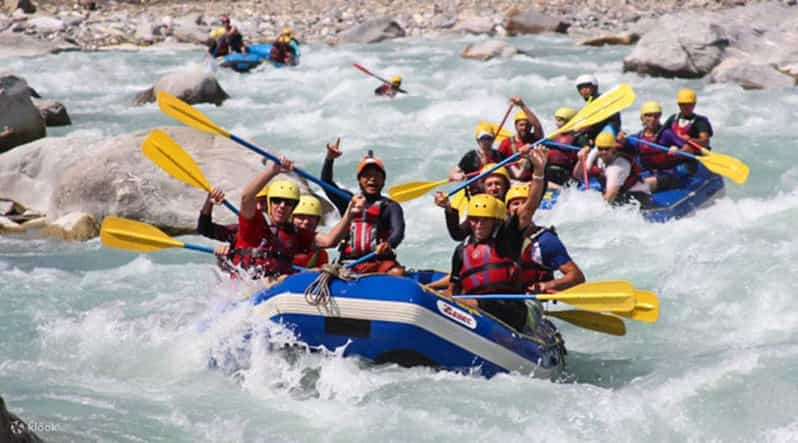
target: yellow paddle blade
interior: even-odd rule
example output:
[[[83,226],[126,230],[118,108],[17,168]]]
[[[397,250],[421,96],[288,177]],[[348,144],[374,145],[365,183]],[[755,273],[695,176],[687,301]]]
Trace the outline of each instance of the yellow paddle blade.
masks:
[[[630,312],[635,309],[634,289],[630,282],[624,281],[601,281],[584,283],[564,291],[554,294],[537,294],[537,300],[557,300],[587,311]]]
[[[659,302],[656,295],[653,291],[635,290],[635,309],[630,312],[618,312],[619,315],[635,320],[651,323],[658,321],[659,307]]]
[[[468,200],[465,189],[457,192],[450,200],[450,206],[454,209],[458,211],[458,216],[462,219],[467,209],[468,204]]]
[[[162,112],[186,125],[202,131],[221,135],[228,138],[230,137],[230,133],[217,125],[209,118],[201,112],[178,98],[162,90],[158,95],[157,101]]]
[[[588,103],[567,123],[553,133],[547,135],[546,138],[552,138],[559,134],[584,128],[595,124],[605,120],[614,114],[621,111],[634,103],[635,98],[635,94],[631,86],[627,84],[621,84]]]
[[[166,248],[179,247],[183,247],[184,243],[172,238],[157,228],[148,224],[113,216],[109,216],[104,219],[101,229],[100,236],[102,244],[108,247],[122,249],[139,252],[151,252],[160,250]]]
[[[417,181],[404,183],[391,187],[388,192],[390,198],[398,202],[405,202],[419,197],[423,195],[437,187],[449,182],[448,178],[436,181]]]
[[[626,332],[625,324],[622,319],[611,315],[593,312],[571,310],[569,311],[546,311],[545,314],[570,323],[582,328],[617,336],[624,336]]]
[[[142,150],[145,156],[159,166],[166,172],[174,178],[190,185],[204,190],[210,193],[211,187],[199,167],[190,155],[186,151],[170,138],[168,134],[161,130],[152,130],[142,144]]]
[[[486,121],[480,121],[477,126],[477,128],[482,127],[489,127],[495,135],[495,142],[500,143],[504,140],[513,136],[513,134],[510,130],[505,127],[502,127],[501,131],[499,131],[497,135],[498,124]]]
[[[696,159],[706,166],[708,170],[728,178],[738,184],[742,184],[746,182],[750,171],[748,166],[737,158],[727,155],[713,152],[706,149],[701,149],[705,156],[696,156]]]

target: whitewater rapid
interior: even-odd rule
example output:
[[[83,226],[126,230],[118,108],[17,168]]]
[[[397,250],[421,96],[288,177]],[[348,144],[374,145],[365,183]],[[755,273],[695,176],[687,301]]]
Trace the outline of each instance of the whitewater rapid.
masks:
[[[735,86],[621,74],[622,59],[629,48],[581,48],[560,37],[514,38],[513,43],[534,55],[483,63],[463,60],[457,55],[472,38],[442,42],[406,40],[361,47],[306,47],[299,69],[263,69],[246,76],[219,70],[219,81],[232,97],[219,108],[204,104],[199,108],[229,130],[285,154],[313,173],[320,169],[325,144],[341,136],[344,155],[336,164],[336,180],[354,188],[354,166],[367,149],[373,149],[388,167],[388,184],[443,178],[462,153],[474,146],[472,131],[478,120],[500,120],[511,95],[521,95],[551,131],[556,108],[582,105],[572,82],[581,73],[596,73],[604,90],[624,81],[636,88],[637,104],[622,114],[626,130],[639,128],[638,104],[657,98],[667,113],[675,112],[675,92],[685,85],[699,90],[698,112],[709,116],[715,128],[714,150],[738,157],[752,167],[749,182],[742,186],[726,181],[726,195],[694,216],[665,224],[650,224],[631,208],[609,209],[596,195],[565,191],[555,209],[536,215],[537,224],[553,225],[589,279],[626,279],[659,295],[662,315],[656,324],[627,323],[626,337],[610,337],[559,323],[569,351],[567,382],[553,383],[518,374],[502,375],[489,380],[420,368],[376,367],[340,356],[340,350],[321,353],[271,351],[270,345],[293,341],[288,332],[258,324],[245,307],[229,308],[246,290],[216,278],[212,258],[179,249],[146,256],[105,249],[95,240],[80,245],[0,236],[0,392],[15,412],[31,422],[52,426],[40,435],[49,441],[326,441],[707,441],[798,442],[798,319],[792,275],[798,274],[798,242],[793,228],[798,216],[797,94],[794,90],[744,91]],[[49,135],[114,135],[176,123],[151,106],[131,107],[132,96],[168,72],[206,63],[200,50],[63,54],[7,61],[7,68],[22,74],[41,95],[65,102],[74,126],[48,129]],[[409,267],[446,269],[455,244],[446,235],[442,214],[428,196],[403,205],[409,227],[398,258]],[[385,75],[401,74],[409,94],[391,102],[371,96],[376,83],[350,66],[357,62]],[[205,197],[197,190],[197,209]]]

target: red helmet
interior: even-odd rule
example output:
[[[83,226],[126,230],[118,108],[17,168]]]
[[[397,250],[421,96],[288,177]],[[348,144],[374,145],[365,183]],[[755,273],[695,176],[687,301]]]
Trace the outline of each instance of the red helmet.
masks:
[[[384,177],[386,174],[386,170],[382,161],[378,159],[373,156],[373,151],[369,150],[367,156],[362,159],[358,165],[356,171],[357,176],[360,176],[367,166],[373,165],[379,169],[383,173]]]

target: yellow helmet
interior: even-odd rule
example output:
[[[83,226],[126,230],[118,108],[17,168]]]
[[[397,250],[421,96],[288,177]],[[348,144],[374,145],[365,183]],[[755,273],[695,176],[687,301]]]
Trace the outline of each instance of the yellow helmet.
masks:
[[[650,101],[643,103],[640,109],[640,113],[641,117],[647,114],[662,114],[662,109],[660,103],[655,101]]]
[[[256,194],[256,198],[263,198],[268,197],[269,183],[268,183]]]
[[[595,146],[599,148],[616,148],[616,139],[614,135],[610,132],[602,132],[595,138]]]
[[[482,137],[487,136],[495,137],[494,129],[489,123],[485,122],[480,122],[482,123],[478,124],[474,131],[475,138],[478,140]]]
[[[523,120],[529,120],[529,118],[527,114],[525,113],[523,109],[521,109],[516,113],[514,117],[514,121]]]
[[[213,29],[209,34],[210,38],[215,39],[213,40],[217,39],[226,33],[226,31],[224,27],[218,27],[220,28]]]
[[[499,167],[483,178],[486,178],[492,175],[499,175],[505,178],[509,183],[511,179],[509,173],[505,167]],[[488,163],[480,170],[480,174],[485,172],[496,165],[496,163]]]
[[[505,203],[509,204],[512,200],[520,198],[527,198],[530,190],[529,185],[524,183],[520,183],[514,185],[510,187],[506,194],[505,199]]]
[[[402,83],[402,79],[401,76],[397,75],[395,75],[391,77],[391,83],[395,85],[399,85]]]
[[[506,208],[503,202],[490,195],[484,193],[473,196],[469,202],[467,215],[470,217],[478,217],[493,218],[499,220],[504,220],[506,217]]]
[[[577,111],[575,109],[568,107],[561,107],[555,112],[554,116],[557,118],[561,118],[567,122],[576,115]]]
[[[293,211],[293,215],[308,215],[321,217],[322,213],[321,203],[319,199],[311,195],[302,195],[299,200],[298,204]]]
[[[300,197],[300,192],[296,183],[290,180],[278,180],[269,184],[268,195],[268,203],[271,207],[271,199],[275,198],[279,198],[299,201]]]
[[[677,94],[677,104],[695,104],[697,100],[697,96],[695,91],[691,89],[687,88],[682,88],[684,89],[679,90]]]
[[[290,38],[289,39],[293,37],[293,32],[292,28],[288,27],[284,27],[281,33],[282,36],[286,36]]]

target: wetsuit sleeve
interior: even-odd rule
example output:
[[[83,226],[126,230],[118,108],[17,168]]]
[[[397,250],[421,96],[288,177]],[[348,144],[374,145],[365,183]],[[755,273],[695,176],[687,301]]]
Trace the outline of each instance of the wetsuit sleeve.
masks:
[[[564,245],[557,236],[549,232],[546,232],[539,237],[538,242],[540,247],[542,263],[545,266],[551,269],[558,269],[572,260],[567,251]]]
[[[402,207],[395,202],[391,201],[386,208],[385,214],[388,220],[390,236],[389,236],[388,241],[391,245],[392,248],[396,248],[400,244],[404,237],[405,229],[405,224]]]
[[[454,284],[457,289],[461,288],[461,279],[459,273],[462,266],[462,253],[464,246],[461,242],[456,248],[454,252],[451,260],[450,283]]]
[[[505,220],[499,230],[496,236],[496,243],[499,254],[505,257],[509,257],[515,260],[519,260],[523,241],[523,232],[520,228],[520,224],[519,219],[516,215],[512,215]]]
[[[447,209],[444,211],[447,228],[451,238],[456,241],[460,241],[464,240],[468,236],[468,232],[460,223],[459,217],[459,213],[454,210]]]
[[[214,223],[211,214],[203,214],[201,213],[198,220],[197,230],[199,234],[208,238],[231,243],[235,242],[236,233],[238,229],[238,225],[222,225]]]
[[[475,151],[470,151],[463,156],[458,164],[458,166],[462,171],[466,173],[470,173],[476,171],[478,166],[475,159],[476,153]]]
[[[324,188],[324,191],[327,197],[336,207],[341,215],[344,214],[348,206],[349,201],[352,197],[352,193],[339,187],[333,180],[333,160],[325,158],[321,173],[321,181],[330,185],[348,194],[350,198],[349,199],[345,199],[336,194],[331,192]]]
[[[693,124],[690,132],[691,137],[698,137],[701,132],[706,132],[710,137],[713,136],[713,130],[709,121],[709,120],[702,116],[697,116]]]

